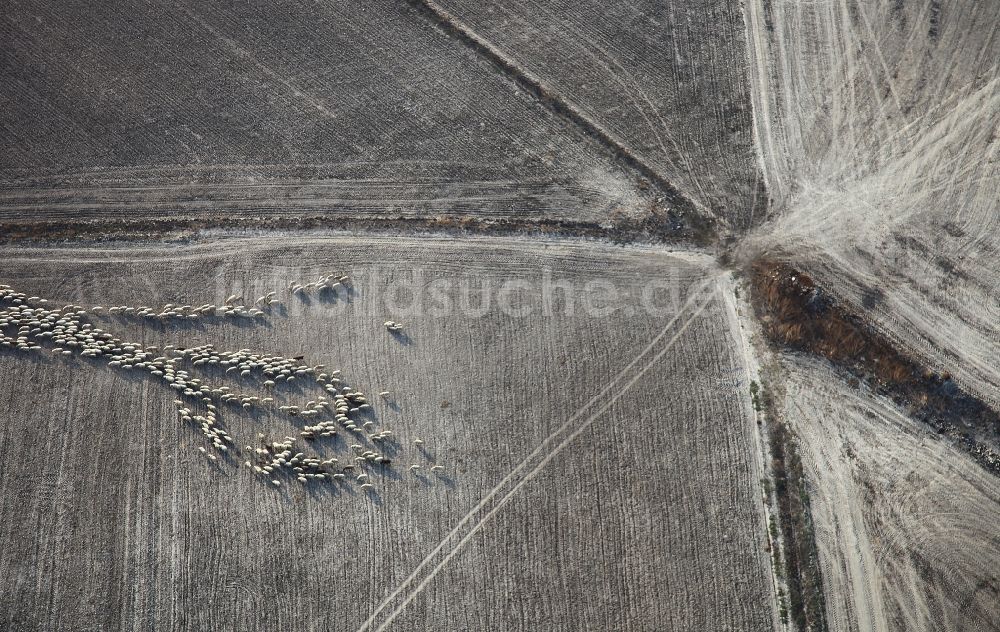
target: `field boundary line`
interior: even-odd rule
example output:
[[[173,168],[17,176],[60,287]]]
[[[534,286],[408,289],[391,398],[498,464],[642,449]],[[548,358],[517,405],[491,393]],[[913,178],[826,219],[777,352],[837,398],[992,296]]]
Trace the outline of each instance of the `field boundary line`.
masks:
[[[614,388],[618,390],[599,409],[564,439],[558,442],[541,461],[507,491],[495,506],[473,524],[469,532],[459,540],[445,556],[379,626],[376,631],[382,631],[416,596],[490,518],[506,504],[521,487],[533,478],[561,450],[593,423],[595,419],[619,399],[658,360],[670,349],[687,328],[706,307],[717,292],[708,293],[701,305],[691,314],[662,350],[640,368],[638,373],[620,387],[616,386],[627,372],[642,360],[669,332],[687,310],[699,300],[701,293],[717,282],[717,276],[713,276],[701,283],[691,292],[689,297],[656,337],[625,367],[618,372],[604,387],[566,421],[550,434],[467,513],[423,559],[412,572],[376,609],[358,628],[358,632],[363,632],[371,628],[379,614],[411,584],[436,555],[446,548],[449,540],[453,539],[468,522],[502,491],[505,486],[525,468],[592,406]]]
[[[756,358],[751,340],[753,334],[748,335],[743,326],[743,322],[749,322],[748,326],[753,327],[755,322],[741,315],[739,305],[742,305],[752,313],[752,308],[747,299],[740,299],[732,277],[722,280],[721,296],[732,335],[740,351],[740,360],[745,368],[747,387],[739,396],[745,401],[750,399],[749,385],[755,381],[761,385],[760,365]],[[766,478],[773,484],[773,471],[769,468],[770,460],[770,449],[762,422],[766,420],[762,411],[757,411],[751,399],[749,403],[750,424],[749,433],[754,446],[752,458],[755,469],[753,481],[762,481]],[[771,599],[771,609],[773,620],[773,631],[778,632],[782,630],[777,594],[783,589],[771,557],[762,548],[762,562],[770,579]],[[769,497],[762,484],[752,484],[760,521],[758,526],[765,542],[769,543],[768,526],[771,514]]]
[[[495,45],[432,0],[406,0],[417,12],[447,35],[492,64],[500,73],[556,114],[568,120],[612,154],[617,160],[657,185],[673,205],[693,209],[706,217],[715,217],[712,213],[687,196],[623,142],[584,112],[581,108],[555,92],[538,77],[522,67]]]

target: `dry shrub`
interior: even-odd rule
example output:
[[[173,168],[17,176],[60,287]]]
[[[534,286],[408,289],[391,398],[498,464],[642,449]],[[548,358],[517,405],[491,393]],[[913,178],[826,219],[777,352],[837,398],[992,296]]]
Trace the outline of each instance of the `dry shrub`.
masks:
[[[769,337],[782,346],[823,356],[836,364],[861,371],[887,384],[896,384],[916,381],[920,373],[915,364],[898,353],[891,345],[865,325],[856,317],[846,312],[839,303],[817,286],[811,277],[780,261],[762,259],[753,263],[751,276],[755,309]]]

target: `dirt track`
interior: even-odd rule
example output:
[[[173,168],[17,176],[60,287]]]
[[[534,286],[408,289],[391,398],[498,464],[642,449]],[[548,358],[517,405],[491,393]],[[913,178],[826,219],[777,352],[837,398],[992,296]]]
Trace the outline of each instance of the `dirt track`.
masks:
[[[995,407],[1000,406],[1000,383],[994,362],[1000,351],[995,333],[1000,311],[997,260],[1000,174],[994,119],[1000,105],[1000,5],[994,2],[848,3],[789,3],[756,1],[746,3],[748,39],[752,45],[755,129],[769,191],[776,203],[772,219],[743,245],[746,252],[779,251],[860,313],[867,313],[873,325],[931,369],[952,374],[966,388]]]
[[[1000,517],[1000,481],[928,429],[917,426],[890,402],[853,389],[820,363],[789,357],[783,362],[789,377],[784,404],[785,414],[798,433],[813,486],[812,499],[831,630],[1000,630],[1000,539],[995,528]]]

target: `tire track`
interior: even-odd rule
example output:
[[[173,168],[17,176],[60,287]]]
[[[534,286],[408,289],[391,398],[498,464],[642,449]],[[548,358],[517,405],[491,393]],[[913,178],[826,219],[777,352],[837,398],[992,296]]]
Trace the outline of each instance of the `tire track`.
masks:
[[[680,173],[686,173],[700,194],[699,202],[707,207],[710,197],[705,191],[686,153],[682,151],[670,131],[670,127],[635,77],[606,49],[595,42],[589,42],[587,36],[569,22],[560,20],[541,4],[533,3],[533,11],[525,13],[531,14],[548,13],[548,18],[560,24],[562,29],[572,33],[578,50],[604,69],[609,77],[621,87],[624,95],[643,119],[654,136],[664,159],[670,168]],[[497,8],[505,12],[512,20],[517,19],[517,14],[501,5]],[[660,132],[673,147],[674,153],[669,152]],[[683,162],[683,170],[675,162],[675,158]],[[650,117],[657,119],[655,124]],[[614,65],[614,70],[608,64]]]
[[[761,34],[764,28],[764,11],[760,0],[749,0],[744,7],[744,16],[749,62],[749,80],[752,103],[752,124],[755,148],[764,185],[776,198],[783,197],[787,191],[776,158],[778,154],[777,145],[771,126],[772,116],[769,89],[768,48],[767,37]]]
[[[577,106],[553,91],[536,76],[522,68],[493,44],[462,23],[453,15],[430,0],[406,0],[416,11],[446,34],[494,65],[501,74],[509,79],[539,102],[578,127],[587,135],[612,154],[619,163],[629,168],[656,185],[663,193],[665,198],[680,210],[690,210],[708,218],[711,214],[686,196],[643,159],[601,125],[593,120]]]
[[[180,5],[176,5],[192,22],[211,35],[217,40],[226,46],[236,58],[246,60],[272,81],[279,83],[298,99],[319,113],[325,118],[331,120],[337,119],[337,115],[315,97],[306,93],[293,84],[285,77],[262,62],[251,52],[213,27],[202,18],[189,9]]]
[[[684,313],[699,300],[703,291],[716,288],[717,277],[711,277],[692,290],[690,297],[656,337],[596,395],[544,440],[477,504],[460,521],[430,553],[421,561],[410,575],[390,594],[367,620],[358,628],[358,632],[370,630],[378,617],[400,594],[404,593],[433,559],[448,547],[448,543],[455,538],[464,527],[472,521],[468,531],[420,581],[376,629],[382,631],[411,603],[436,575],[464,546],[520,489],[537,475],[557,454],[583,432],[649,370],[661,358],[668,352],[688,327],[704,310],[716,294],[712,291],[681,325],[677,331],[653,357],[639,368],[638,372],[622,386],[617,386],[628,371],[637,365],[670,331]],[[535,459],[545,453],[544,457],[509,489],[483,517],[475,518],[485,507]],[[590,416],[554,446],[549,445],[573,427],[575,421],[613,389],[617,391]]]

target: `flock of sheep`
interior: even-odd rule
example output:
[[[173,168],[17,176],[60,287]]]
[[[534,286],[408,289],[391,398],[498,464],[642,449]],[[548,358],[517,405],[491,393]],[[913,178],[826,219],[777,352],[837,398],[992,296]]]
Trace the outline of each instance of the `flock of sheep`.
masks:
[[[241,297],[229,295],[222,305],[207,304],[199,306],[166,304],[162,309],[123,306],[84,308],[76,304],[50,309],[47,300],[14,291],[8,284],[0,287],[0,347],[36,353],[46,348],[56,354],[105,360],[111,368],[149,373],[177,391],[176,408],[181,421],[197,427],[210,443],[197,449],[211,462],[229,458],[242,450],[245,455],[244,465],[276,487],[287,477],[303,484],[322,481],[358,483],[365,492],[374,488],[369,473],[372,468],[388,468],[392,462],[384,448],[398,446],[391,430],[377,429],[367,395],[346,385],[339,370],[327,372],[323,365],[309,366],[297,358],[258,354],[246,349],[224,352],[209,344],[190,348],[144,346],[122,340],[84,320],[93,314],[148,318],[164,322],[215,315],[256,318],[278,302],[273,291],[258,298],[252,307],[243,304]],[[269,441],[262,432],[257,435],[258,446],[240,445],[220,423],[219,406],[230,406],[252,415],[260,409],[301,421],[299,436]],[[353,440],[345,459],[319,457],[296,449],[296,441],[317,442],[343,431]],[[350,283],[347,276],[328,275],[313,283],[289,285],[291,294],[326,288],[335,290]],[[301,395],[303,384],[323,391],[302,405],[278,403],[279,396]],[[231,376],[262,389],[263,395],[253,395],[219,384]],[[422,466],[414,462],[408,468],[419,477]],[[432,464],[430,470],[438,475],[445,470],[441,464]],[[385,324],[392,333],[403,328],[397,323]],[[380,392],[379,399],[390,400],[390,392]],[[204,380],[191,374],[200,371],[206,376]],[[417,439],[413,442],[420,447],[424,441]]]

